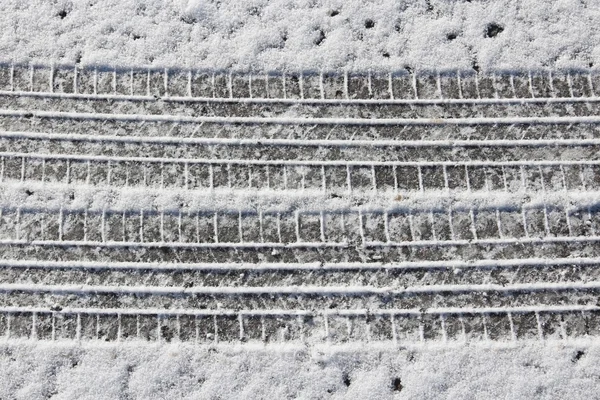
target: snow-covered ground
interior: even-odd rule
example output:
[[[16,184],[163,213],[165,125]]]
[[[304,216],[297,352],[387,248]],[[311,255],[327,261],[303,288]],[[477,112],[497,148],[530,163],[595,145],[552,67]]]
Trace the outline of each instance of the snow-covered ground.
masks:
[[[441,0],[405,1],[166,0],[6,1],[0,13],[0,230],[0,370],[0,398],[106,399],[121,398],[450,398],[593,398],[599,390],[600,203],[599,114],[600,6],[591,0],[517,1]]]
[[[175,344],[160,345],[139,343],[117,345],[109,343],[74,345],[62,342],[52,343],[15,342],[0,345],[0,397],[19,399],[47,398],[58,399],[117,399],[121,398],[148,399],[260,399],[266,398],[321,399],[516,399],[587,399],[596,397],[600,375],[600,348],[597,343],[583,340],[568,344],[557,342],[543,343],[537,342],[468,345],[452,344],[401,347],[393,349],[362,344],[339,347],[324,346],[310,349],[299,346],[267,347],[222,346],[210,347]]]
[[[141,2],[135,0],[45,1],[4,0],[0,17],[0,59],[6,62],[72,63],[130,66],[180,67],[261,71],[351,70],[398,71],[408,67],[415,70],[471,69],[475,63],[482,69],[525,69],[588,68],[600,62],[600,5],[594,0],[513,1],[509,0],[370,0],[366,1],[260,0],[245,1],[231,0],[153,0]]]

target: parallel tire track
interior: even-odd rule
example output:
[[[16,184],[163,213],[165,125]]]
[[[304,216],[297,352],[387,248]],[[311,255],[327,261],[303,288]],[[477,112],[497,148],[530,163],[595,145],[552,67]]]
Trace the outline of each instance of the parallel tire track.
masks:
[[[256,76],[200,71],[69,69],[13,65],[0,70],[0,335],[48,340],[135,340],[218,342],[277,342],[412,341],[556,339],[599,334],[600,310],[597,305],[600,230],[599,98],[600,78],[592,74],[466,74],[361,76],[335,75]]]

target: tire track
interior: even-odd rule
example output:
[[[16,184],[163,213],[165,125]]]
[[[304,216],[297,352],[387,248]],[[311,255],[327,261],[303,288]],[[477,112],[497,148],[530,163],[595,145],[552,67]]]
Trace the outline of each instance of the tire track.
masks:
[[[598,334],[600,310],[597,305],[600,226],[598,195],[600,188],[597,76],[590,74],[466,74],[363,76],[312,74],[257,76],[218,72],[41,68],[14,65],[0,71],[0,101],[0,333],[9,338],[27,337],[42,340],[137,340],[215,342],[301,342],[387,341],[397,344],[422,341],[556,339]]]

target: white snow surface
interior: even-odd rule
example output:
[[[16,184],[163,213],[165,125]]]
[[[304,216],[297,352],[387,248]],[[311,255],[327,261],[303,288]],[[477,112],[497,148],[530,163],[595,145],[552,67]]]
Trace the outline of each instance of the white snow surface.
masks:
[[[595,398],[600,377],[600,345],[588,341],[500,343],[422,345],[414,347],[372,346],[365,344],[307,349],[301,346],[278,345],[249,347],[236,345],[210,347],[178,344],[151,344],[144,342],[77,344],[66,342],[11,341],[0,344],[0,398],[28,399],[116,399],[120,398],[147,399],[263,399],[267,398],[330,399],[524,399]],[[395,379],[399,379],[400,386],[392,387]]]
[[[475,62],[484,70],[579,69],[592,67],[600,62],[600,4],[592,0],[337,0],[146,0],[58,0],[50,2],[42,0],[3,0],[0,16],[0,60],[6,62],[59,63],[93,65],[228,69],[246,71],[402,71],[407,67],[416,70],[471,69]],[[490,24],[501,26],[504,30],[493,37],[485,37]]]
[[[0,19],[0,62],[138,67],[209,69],[243,71],[330,71],[380,72],[472,69],[475,63],[483,70],[595,69],[600,60],[600,2],[589,0],[255,0],[54,0],[2,0]],[[0,344],[0,398],[39,399],[189,398],[258,399],[264,398],[437,399],[509,398],[517,399],[596,398],[600,376],[600,343],[594,341],[493,343],[472,344],[442,343],[404,348],[356,344],[340,347],[322,345],[315,348],[238,345],[212,347],[158,343],[44,342],[10,340]],[[494,37],[485,37],[490,23],[504,28]],[[122,196],[123,204],[131,204],[138,192]],[[402,390],[392,391],[393,379],[401,378]],[[170,208],[173,199],[165,194],[163,208]],[[16,193],[3,186],[3,199]],[[593,201],[583,196],[576,201]]]

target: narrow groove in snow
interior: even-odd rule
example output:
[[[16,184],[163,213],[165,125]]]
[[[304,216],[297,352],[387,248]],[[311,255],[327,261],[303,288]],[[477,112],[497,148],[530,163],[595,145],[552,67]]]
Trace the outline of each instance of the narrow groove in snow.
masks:
[[[458,105],[509,105],[532,104],[562,104],[595,103],[600,102],[600,97],[593,96],[575,97],[547,97],[525,98],[455,98],[403,99],[399,98],[389,99],[368,99],[364,98],[344,99],[299,98],[295,99],[288,98],[228,97],[199,97],[177,96],[160,96],[160,97],[140,95],[106,94],[65,93],[14,91],[0,90],[0,96],[52,99],[95,100],[118,101],[153,102],[160,101],[178,103],[210,103],[269,104],[275,104],[294,105],[298,104],[323,105]]]
[[[0,239],[0,246],[20,246],[75,247],[124,249],[129,248],[159,248],[182,249],[306,249],[345,248],[353,247],[349,242],[318,242],[302,241],[285,243],[281,242],[204,242],[200,243],[188,242],[112,241],[57,240]],[[527,244],[562,244],[595,243],[600,242],[600,236],[549,236],[545,237],[512,237],[481,239],[447,240],[420,240],[396,242],[378,242],[366,241],[359,247],[372,248],[415,247],[419,248],[428,247],[446,247],[476,245],[494,245],[492,246]]]
[[[202,317],[213,316],[257,316],[276,317],[316,316],[320,315],[353,317],[380,316],[411,316],[416,317],[424,315],[464,315],[520,313],[563,313],[586,312],[600,312],[600,307],[595,305],[570,305],[547,305],[508,307],[466,307],[415,309],[336,309],[308,310],[270,309],[266,310],[258,309],[249,310],[207,309],[191,309],[131,308],[94,308],[90,307],[74,308],[63,308],[59,310],[43,307],[0,306],[0,313],[29,313],[65,315],[74,314],[103,315],[129,315],[192,316]]]
[[[486,292],[517,293],[543,292],[550,291],[595,291],[600,290],[600,281],[588,282],[543,282],[512,284],[436,284],[404,287],[342,286],[262,286],[233,286],[221,287],[199,286],[186,287],[136,286],[72,285],[68,284],[56,285],[13,283],[0,283],[0,292],[48,293],[85,295],[93,294],[148,295],[165,296],[188,295],[218,295],[222,296],[235,295],[311,295],[362,296],[380,295],[395,296],[446,293],[471,293],[475,295]]]
[[[62,154],[50,153],[46,154],[40,153],[14,152],[0,152],[0,157],[13,158],[25,158],[39,160],[53,160],[92,161],[101,163],[118,162],[159,163],[186,164],[239,165],[270,166],[313,166],[338,167],[342,166],[369,167],[373,166],[382,167],[466,167],[512,167],[523,166],[542,167],[547,166],[551,167],[568,166],[600,166],[600,160],[526,160],[492,161],[471,160],[467,161],[373,161],[347,160],[264,160],[242,159],[223,159],[219,158],[211,159],[190,158],[132,157],[96,155]]]
[[[361,270],[384,270],[445,269],[482,269],[532,267],[543,268],[553,266],[591,266],[600,265],[600,257],[569,257],[565,258],[533,258],[465,261],[461,260],[435,261],[412,261],[387,263],[373,262],[354,262],[322,263],[318,262],[306,263],[172,263],[148,262],[54,261],[14,260],[0,260],[0,268],[71,269],[118,270],[192,271],[217,271],[240,270],[263,271],[292,270],[346,271]]]
[[[544,117],[482,117],[460,118],[357,118],[269,117],[224,117],[202,116],[197,117],[166,115],[136,114],[120,114],[69,112],[14,110],[0,109],[0,117],[41,118],[68,120],[84,120],[130,122],[167,122],[193,124],[211,123],[216,124],[257,125],[320,125],[343,126],[470,126],[483,125],[487,126],[502,125],[567,125],[578,124],[595,125],[600,123],[600,116],[566,116]]]
[[[390,140],[374,139],[370,140],[354,139],[291,139],[263,138],[251,139],[165,136],[91,135],[87,134],[4,131],[0,131],[0,138],[29,139],[105,143],[137,143],[187,145],[217,145],[240,146],[282,146],[305,147],[353,147],[376,148],[380,147],[439,148],[472,147],[566,147],[575,146],[580,147],[600,145],[600,139],[588,138],[571,139],[567,138],[557,139],[473,139],[463,140],[459,139],[413,140],[394,139]]]

